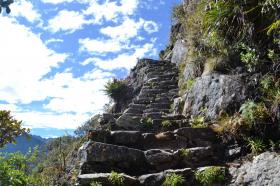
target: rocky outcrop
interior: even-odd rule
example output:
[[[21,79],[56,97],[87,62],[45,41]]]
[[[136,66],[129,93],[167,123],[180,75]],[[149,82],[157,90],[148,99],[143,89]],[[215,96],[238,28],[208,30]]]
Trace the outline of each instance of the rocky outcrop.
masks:
[[[231,166],[229,170],[232,177],[232,182],[228,185],[237,186],[241,185],[260,186],[275,186],[279,185],[280,181],[280,157],[278,153],[272,152],[266,152],[257,156],[251,161],[245,163],[241,166],[239,168]]]
[[[226,75],[218,74],[214,73],[214,74],[207,75],[196,79],[191,89],[186,92],[184,103],[185,102],[183,114],[188,115],[202,115],[211,120],[216,119],[222,111],[226,113],[233,113],[237,111],[242,103],[249,97],[249,90],[245,80],[242,76],[238,75]]]

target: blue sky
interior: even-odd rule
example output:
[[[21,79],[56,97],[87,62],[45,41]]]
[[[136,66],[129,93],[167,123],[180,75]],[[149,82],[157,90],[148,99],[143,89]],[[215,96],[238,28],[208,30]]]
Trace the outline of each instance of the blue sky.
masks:
[[[32,129],[33,133],[45,137],[57,136],[73,130],[95,114],[102,113],[103,105],[109,101],[102,91],[105,83],[113,77],[124,78],[140,57],[158,58],[158,52],[166,46],[170,29],[171,14],[171,8],[182,0],[29,0],[17,0],[11,6],[12,11],[10,15],[4,14],[0,15],[1,66],[0,71],[0,108],[11,110],[15,117],[23,121],[24,125]]]

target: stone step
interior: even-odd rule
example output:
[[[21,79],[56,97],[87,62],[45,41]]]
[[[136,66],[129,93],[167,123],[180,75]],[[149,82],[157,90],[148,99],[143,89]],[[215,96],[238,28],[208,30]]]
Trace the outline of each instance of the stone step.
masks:
[[[90,174],[83,174],[78,176],[77,181],[77,186],[90,186],[92,182],[94,182],[102,184],[102,186],[109,186],[116,185],[112,179],[111,180],[112,174],[113,173],[94,173]],[[127,186],[139,186],[140,184],[139,180],[136,178],[123,173],[119,174],[123,180],[122,181],[122,185]]]
[[[142,115],[143,113],[143,109],[135,109],[130,107],[124,111],[124,113],[136,115],[139,116],[137,115]]]
[[[177,81],[179,81],[175,78],[176,79],[172,79],[168,77],[156,77],[152,78],[148,78],[146,82],[147,83],[154,83],[152,82],[158,83],[162,82],[167,83],[167,82],[171,84],[176,84]]]
[[[131,102],[134,104],[145,104],[145,105],[149,104],[155,100],[152,98],[141,98],[143,97],[139,98],[138,97]]]
[[[109,144],[91,141],[90,141],[83,145],[84,146],[80,149],[81,157],[81,174],[87,174],[99,172],[100,173],[115,171],[118,172],[128,173],[131,175],[140,175],[146,172],[150,169],[148,164],[147,164],[145,155],[143,151],[131,148]],[[137,169],[134,168],[137,167]]]
[[[137,104],[131,103],[130,105],[129,103],[129,108],[134,109],[141,110],[145,110],[146,108],[146,104]]]
[[[158,94],[158,93],[170,91],[171,90],[165,89],[153,89],[147,88],[149,89],[143,89],[140,91],[140,95],[141,93],[144,94]]]
[[[164,113],[158,112],[147,112],[143,114],[143,117],[146,118],[157,119],[161,119],[163,114]]]
[[[147,109],[143,110],[144,115],[146,113],[154,112],[158,112],[169,113],[169,109],[164,109],[154,108],[150,108],[152,109]]]
[[[177,150],[183,148],[187,148],[199,146],[201,147],[210,146],[218,142],[215,133],[211,129],[205,128],[195,128],[185,127],[173,131],[169,131],[160,133],[144,133],[137,131],[107,131],[99,130],[91,131],[89,138],[93,141],[112,144],[119,145],[142,150],[153,149],[170,149]]]
[[[147,106],[147,108],[151,108],[166,109],[170,109],[170,104],[166,104],[156,103],[151,103],[151,104]]]
[[[158,78],[162,80],[171,79],[169,80],[176,79],[178,78],[178,74],[163,74],[161,75],[150,75],[148,76],[147,74],[147,77],[148,79],[153,78]]]

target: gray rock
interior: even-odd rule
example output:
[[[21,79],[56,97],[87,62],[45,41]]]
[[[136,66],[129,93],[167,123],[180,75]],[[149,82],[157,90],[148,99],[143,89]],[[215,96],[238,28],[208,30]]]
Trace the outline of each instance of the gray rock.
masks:
[[[171,152],[169,152],[165,150],[156,149],[152,149],[145,152],[145,156],[147,161],[150,165],[154,166],[157,171],[161,171],[166,169],[168,168],[172,168],[177,165],[179,158]]]
[[[241,167],[238,168],[234,167],[230,167],[229,171],[232,177],[232,180],[230,185],[235,186],[243,185],[254,186],[279,186],[280,180],[280,155],[274,152],[265,152],[260,155],[256,156],[253,160],[254,161],[244,163]]]
[[[239,110],[241,104],[248,98],[249,92],[248,88],[246,85],[245,80],[243,80],[241,76],[233,75],[209,74],[211,75],[204,76],[197,78],[194,84],[190,90],[186,92],[185,99],[185,103],[184,107],[183,114],[188,115],[203,115],[210,120],[218,118],[221,111],[229,113],[235,112]]]
[[[87,174],[79,175],[78,178],[78,185],[81,186],[90,186],[90,183],[94,182],[92,181],[98,182],[102,184],[102,186],[112,186],[112,184],[109,179],[111,174],[112,173],[97,173],[93,174]],[[135,178],[122,173],[121,175],[123,179],[123,185],[130,186],[137,186],[139,185],[139,181]]]
[[[186,42],[184,40],[180,39],[176,41],[174,47],[172,51],[173,51],[172,54],[171,62],[176,64],[178,65],[183,62],[184,62],[185,58],[186,59],[188,49],[187,51],[187,49]]]
[[[134,116],[129,115],[125,113],[119,117],[116,121],[116,125],[120,127],[125,129],[130,130],[138,129],[139,126],[138,125],[140,122],[141,121],[132,117]]]
[[[136,144],[141,142],[142,136],[140,132],[136,131],[112,131],[111,134],[111,138],[114,143],[114,144],[127,145],[129,146],[138,145]]]
[[[162,185],[163,182],[165,177],[163,172],[160,173],[150,174],[140,176],[138,179],[139,180],[141,185],[148,186],[155,186]]]
[[[82,174],[85,174],[95,172],[102,172],[107,171],[116,170],[127,173],[128,172],[135,173],[144,171],[146,163],[145,156],[143,151],[122,146],[119,146],[97,142],[87,142],[80,151],[81,160],[81,164]],[[137,167],[137,169],[134,168]]]
[[[185,67],[183,76],[186,81],[190,79],[193,79],[197,77],[200,77],[202,73],[202,62],[198,61],[193,61],[195,62],[190,62],[186,63],[186,67]]]

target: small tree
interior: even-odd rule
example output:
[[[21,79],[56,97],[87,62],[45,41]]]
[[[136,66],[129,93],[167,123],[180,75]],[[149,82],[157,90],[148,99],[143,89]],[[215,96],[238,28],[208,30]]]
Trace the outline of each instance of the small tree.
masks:
[[[19,121],[15,119],[14,118],[11,114],[10,111],[2,110],[0,110],[0,148],[2,148],[5,144],[10,143],[14,143],[16,137],[29,132],[29,129],[23,128],[22,127],[22,121]]]

